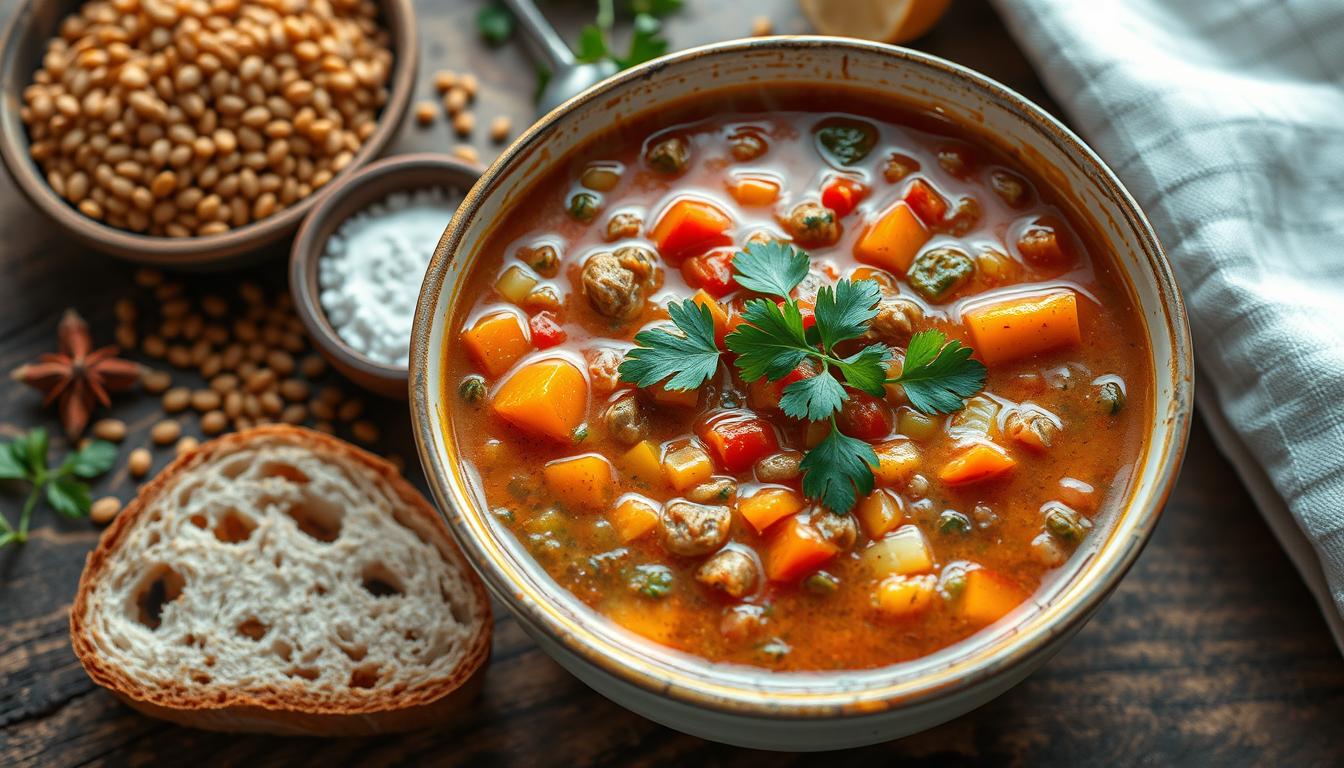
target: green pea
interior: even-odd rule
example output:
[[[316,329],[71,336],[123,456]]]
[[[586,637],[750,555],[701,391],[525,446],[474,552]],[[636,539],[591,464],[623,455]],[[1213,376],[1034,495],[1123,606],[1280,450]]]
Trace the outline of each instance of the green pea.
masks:
[[[472,374],[463,378],[458,389],[459,394],[467,403],[476,403],[481,401],[486,396],[487,390],[483,376]]]
[[[878,139],[878,131],[872,124],[862,121],[844,118],[831,118],[822,122],[815,130],[815,138],[822,154],[842,165],[851,165],[860,161],[870,153]]]
[[[965,534],[971,531],[972,525],[971,520],[966,515],[954,510],[945,510],[940,516],[937,523],[937,527],[940,533],[947,534]]]
[[[672,590],[674,579],[672,572],[668,567],[656,564],[644,564],[636,567],[629,581],[629,586],[634,591],[649,598],[661,598],[667,596]]]
[[[1074,543],[1080,540],[1086,534],[1086,529],[1076,513],[1071,509],[1061,504],[1051,503],[1046,513],[1045,520],[1045,528],[1053,535],[1067,542]]]
[[[928,250],[916,257],[907,273],[907,279],[913,289],[929,302],[940,302],[954,293],[970,280],[974,273],[975,267],[974,262],[968,254],[956,248],[948,247],[941,247]]]
[[[590,192],[578,192],[572,196],[569,202],[568,213],[575,220],[586,223],[592,221],[599,209],[599,201],[598,196]]]
[[[806,578],[803,583],[804,587],[809,591],[815,594],[831,594],[837,591],[840,585],[840,580],[835,576],[825,571],[817,571]]]
[[[1126,403],[1126,394],[1122,385],[1115,381],[1105,381],[1098,386],[1097,401],[1101,410],[1108,415],[1116,415],[1123,409]]]

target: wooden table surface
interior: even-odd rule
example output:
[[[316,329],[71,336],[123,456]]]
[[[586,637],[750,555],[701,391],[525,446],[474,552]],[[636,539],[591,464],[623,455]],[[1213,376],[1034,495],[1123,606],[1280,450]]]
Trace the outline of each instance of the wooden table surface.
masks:
[[[1109,602],[1059,655],[1024,683],[976,712],[922,734],[844,755],[856,763],[963,765],[987,762],[1035,765],[1339,765],[1344,757],[1339,721],[1344,709],[1344,666],[1315,604],[1202,426],[1197,422],[1183,473],[1152,542]],[[0,551],[0,765],[20,766],[113,763],[281,764],[424,763],[525,765],[802,763],[807,756],[768,756],[709,743],[653,724],[599,697],[541,653],[506,612],[498,609],[493,662],[484,693],[469,717],[419,734],[358,741],[239,737],[185,729],[139,716],[89,681],[71,652],[66,614],[87,552],[99,534],[88,522],[59,520],[43,507],[30,543]],[[5,177],[0,180],[0,373],[51,347],[62,308],[74,305],[101,330],[110,329],[112,301],[131,285],[132,268],[74,246],[30,207]],[[470,0],[419,0],[422,49],[420,96],[430,97],[429,77],[437,68],[472,69],[482,79],[478,124],[505,113],[521,127],[532,115],[533,65],[515,45],[493,52],[476,40],[473,19],[479,4]],[[1057,112],[1024,58],[986,4],[960,0],[935,32],[916,45],[989,74]],[[747,35],[754,16],[770,15],[779,32],[806,31],[793,0],[693,1],[666,25],[675,47]],[[0,378],[0,433],[56,422],[31,391]],[[446,150],[456,141],[442,120],[429,130],[406,125],[393,151]],[[413,457],[403,405],[380,404],[384,450]],[[144,395],[119,399],[115,413],[134,428],[126,446],[141,444],[158,406]],[[556,0],[544,6],[570,39],[594,9],[586,0]],[[129,497],[134,488],[119,467],[95,491]],[[284,274],[279,255],[255,276],[278,285]],[[0,493],[0,510],[15,520],[21,496]],[[493,148],[482,134],[473,141],[488,160]],[[0,17],[9,18],[18,0],[0,0]]]

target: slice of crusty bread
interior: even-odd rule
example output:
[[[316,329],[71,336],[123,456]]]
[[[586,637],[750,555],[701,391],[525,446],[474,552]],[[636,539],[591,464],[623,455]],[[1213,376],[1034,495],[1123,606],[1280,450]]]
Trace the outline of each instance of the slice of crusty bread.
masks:
[[[191,726],[215,730],[321,735],[364,735],[411,729],[443,721],[478,691],[490,649],[491,611],[487,595],[432,506],[386,462],[328,435],[292,427],[268,426],[220,438],[182,456],[147,485],[107,530],[86,563],[71,614],[72,646],[90,676],[141,712]]]

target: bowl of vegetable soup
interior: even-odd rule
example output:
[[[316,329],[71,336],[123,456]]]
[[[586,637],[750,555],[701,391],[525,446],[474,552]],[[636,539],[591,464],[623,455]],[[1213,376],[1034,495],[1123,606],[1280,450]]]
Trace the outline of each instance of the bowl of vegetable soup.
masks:
[[[421,459],[454,532],[495,594],[548,653],[596,690],[649,719],[707,738],[761,749],[828,749],[884,741],[930,727],[982,704],[1030,674],[1076,632],[1116,585],[1148,539],[1178,470],[1189,428],[1192,371],[1186,315],[1166,258],[1141,210],[1092,151],[1049,115],[998,83],[944,60],[901,48],[833,38],[789,37],[730,42],[681,52],[623,73],[566,103],[519,137],[472,189],[442,239],[420,296],[411,352],[411,401]]]

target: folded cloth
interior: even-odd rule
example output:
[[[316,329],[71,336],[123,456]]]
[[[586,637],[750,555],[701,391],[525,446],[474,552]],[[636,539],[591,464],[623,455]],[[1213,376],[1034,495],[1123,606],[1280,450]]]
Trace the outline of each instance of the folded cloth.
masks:
[[[1118,174],[1151,220],[1171,259],[1189,307],[1198,373],[1197,408],[1318,600],[1339,645],[1344,650],[1344,329],[1344,3],[1339,0],[994,0],[997,9],[1078,131]]]

